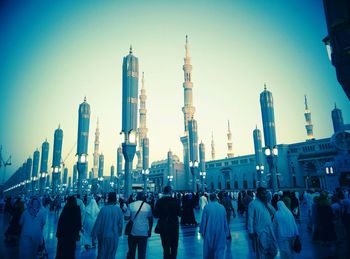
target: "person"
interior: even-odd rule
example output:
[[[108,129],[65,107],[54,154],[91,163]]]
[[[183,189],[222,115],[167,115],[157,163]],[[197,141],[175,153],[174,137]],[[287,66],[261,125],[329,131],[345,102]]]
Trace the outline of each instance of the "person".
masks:
[[[256,197],[249,205],[248,210],[248,229],[249,237],[253,242],[253,247],[255,251],[256,258],[274,258],[277,254],[277,243],[276,238],[273,232],[272,218],[274,217],[275,211],[271,204],[268,203],[267,198],[267,190],[263,187],[258,187]]]
[[[219,259],[224,258],[225,249],[226,245],[226,240],[231,238],[231,236],[227,222],[227,215],[225,207],[218,202],[217,194],[211,192],[210,197],[210,203],[204,208],[201,222],[200,227],[200,234],[204,237],[203,248],[203,259]]]
[[[29,201],[27,209],[23,213],[20,219],[19,224],[21,225],[22,229],[20,237],[19,246],[19,254],[20,258],[36,258],[37,253],[39,249],[39,247],[43,242],[43,228],[45,224],[46,220],[46,216],[43,210],[41,210],[41,205],[40,200],[36,197],[34,197]]]
[[[80,210],[77,204],[75,196],[69,196],[65,205],[62,211],[58,221],[56,236],[58,241],[57,244],[56,259],[76,258],[75,257],[76,242],[81,239],[79,233],[82,227],[81,216]]]
[[[131,203],[128,208],[124,216],[126,220],[133,220],[133,226],[131,231],[131,235],[128,236],[128,246],[127,259],[131,259],[135,258],[136,248],[138,248],[138,259],[144,259],[146,256],[147,240],[151,235],[152,228],[153,224],[153,218],[151,206],[145,202],[145,196],[143,192],[137,193],[136,201]],[[137,214],[138,210],[140,212]]]
[[[293,245],[295,240],[299,235],[299,233],[294,216],[291,212],[286,206],[283,201],[278,201],[277,204],[278,209],[275,215],[273,222],[278,245],[280,252],[280,259],[289,259],[294,257]]]
[[[88,249],[94,244],[92,244],[91,235],[92,229],[96,220],[98,214],[100,210],[97,204],[95,199],[91,196],[87,197],[88,202],[86,203],[88,203],[85,209],[85,215],[83,223],[83,228],[84,246],[87,250]]]
[[[291,195],[291,211],[293,215],[296,219],[299,219],[300,217],[300,208],[299,201],[298,197],[297,192],[292,192]]]
[[[13,205],[11,212],[10,211],[11,219],[9,225],[5,233],[5,242],[11,244],[17,244],[19,238],[21,233],[21,227],[19,223],[22,214],[24,210],[24,205],[21,199],[22,198],[17,198],[14,204]]]
[[[221,203],[224,207],[226,211],[227,224],[229,225],[230,223],[231,213],[235,219],[236,215],[234,208],[232,204],[232,202],[231,198],[228,193],[224,192],[222,198]]]
[[[179,234],[179,221],[178,219],[181,215],[181,209],[175,198],[171,197],[172,191],[171,186],[164,186],[164,195],[156,203],[154,213],[155,218],[159,218],[158,223],[161,227],[160,232],[161,241],[163,249],[163,255],[164,259],[171,259],[176,258],[177,254]]]
[[[181,224],[187,226],[197,226],[197,224],[194,213],[195,205],[195,201],[192,193],[188,193],[183,197],[182,206],[182,211],[183,211],[181,219]]]
[[[315,221],[316,220],[318,228],[317,235],[316,235],[314,240],[317,241],[321,241],[321,243],[328,245],[332,242],[337,240],[337,238],[334,225],[334,217],[331,206],[330,207],[330,202],[328,198],[328,194],[324,192],[322,192],[318,200],[316,207],[317,212]]]
[[[97,239],[98,241],[98,252],[97,259],[114,259],[118,248],[119,238],[122,234],[123,222],[123,215],[122,211],[119,206],[116,206],[116,192],[112,192],[108,194],[108,203],[100,211],[98,215],[92,231],[91,237],[93,242]]]
[[[205,197],[205,193],[204,193],[200,196],[199,201],[200,212],[199,215],[201,219],[202,215],[202,214],[205,207],[208,203],[208,200],[206,196]]]

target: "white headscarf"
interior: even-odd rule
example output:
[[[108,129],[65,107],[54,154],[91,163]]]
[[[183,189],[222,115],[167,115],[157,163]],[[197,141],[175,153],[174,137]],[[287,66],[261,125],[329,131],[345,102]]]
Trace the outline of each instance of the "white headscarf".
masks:
[[[293,237],[299,235],[298,229],[294,218],[291,212],[286,206],[283,201],[278,201],[277,204],[278,209],[276,213],[275,214],[275,219],[273,219],[277,221],[277,226],[278,236],[283,237]]]
[[[95,199],[92,197],[89,202],[85,209],[86,213],[90,214],[93,218],[97,218],[97,216],[100,210],[97,204]]]

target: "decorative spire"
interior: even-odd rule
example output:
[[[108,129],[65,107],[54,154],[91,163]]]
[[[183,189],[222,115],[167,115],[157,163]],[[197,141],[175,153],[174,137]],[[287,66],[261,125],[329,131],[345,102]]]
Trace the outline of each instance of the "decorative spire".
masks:
[[[234,156],[233,149],[232,138],[232,134],[230,128],[230,123],[228,119],[228,128],[227,139],[228,137],[227,146],[228,148],[227,157],[232,157]]]
[[[144,89],[144,72],[142,72],[142,89]]]
[[[130,44],[129,54],[132,54],[132,45]]]
[[[334,109],[337,109],[337,106],[335,101],[334,105]]]
[[[307,141],[312,140],[314,140],[313,130],[313,126],[311,116],[311,111],[309,109],[307,100],[307,96],[305,94],[304,96],[305,108],[304,117],[305,115],[305,120],[306,122],[305,127],[307,134]]]
[[[304,96],[305,110],[309,110],[308,109],[307,97],[305,94]]]
[[[86,95],[84,98],[84,102],[86,102]]]
[[[185,46],[186,52],[186,59],[190,58],[189,57],[189,48],[188,39],[188,35],[186,35],[186,42]]]
[[[264,88],[265,92],[267,90],[266,86],[266,83],[264,83]]]

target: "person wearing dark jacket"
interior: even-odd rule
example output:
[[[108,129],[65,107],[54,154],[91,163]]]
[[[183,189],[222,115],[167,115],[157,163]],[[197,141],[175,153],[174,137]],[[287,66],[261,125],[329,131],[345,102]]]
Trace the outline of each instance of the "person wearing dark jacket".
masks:
[[[80,238],[79,233],[82,227],[80,209],[78,205],[77,206],[76,198],[73,196],[68,197],[66,205],[65,205],[59,218],[56,235],[58,242],[57,244],[56,259],[71,259],[75,258],[76,243]]]
[[[163,250],[163,255],[164,259],[171,259],[176,258],[177,254],[179,234],[179,222],[178,217],[181,216],[181,209],[175,198],[172,198],[171,193],[172,191],[171,186],[164,186],[164,193],[163,197],[158,200],[155,206],[154,215],[157,218],[159,218],[158,223],[160,227],[160,234]]]

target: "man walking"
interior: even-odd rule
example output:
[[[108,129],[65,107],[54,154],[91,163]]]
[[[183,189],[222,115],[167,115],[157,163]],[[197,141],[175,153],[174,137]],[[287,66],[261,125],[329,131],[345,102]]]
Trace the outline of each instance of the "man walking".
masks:
[[[116,202],[116,192],[112,192],[108,194],[108,204],[101,209],[98,215],[92,231],[91,237],[93,242],[97,237],[98,243],[98,254],[97,259],[114,259],[117,251],[119,238],[122,234],[123,222],[123,215],[122,211],[119,206],[115,206]]]
[[[136,248],[138,248],[138,259],[142,259],[146,258],[147,239],[151,236],[151,232],[153,223],[153,217],[151,207],[149,204],[145,203],[145,196],[143,192],[137,193],[136,201],[131,203],[128,208],[124,216],[128,221],[128,219],[133,221],[133,225],[131,233],[128,237],[128,247],[129,249],[127,255],[127,259],[134,259],[136,252]]]
[[[158,222],[160,235],[163,249],[163,253],[164,259],[175,259],[177,255],[178,244],[179,234],[179,222],[178,218],[181,214],[181,210],[179,205],[176,199],[171,197],[172,191],[171,186],[164,186],[164,195],[157,202],[155,206],[154,215],[157,218],[159,218]]]
[[[202,218],[200,226],[200,234],[204,237],[203,252],[203,259],[219,259],[224,258],[226,243],[227,239],[231,239],[231,237],[227,222],[226,215],[226,210],[224,206],[219,203],[216,194],[212,193],[210,196],[210,200],[211,202],[206,205],[203,211]]]
[[[272,221],[275,213],[275,209],[268,203],[267,198],[267,192],[265,188],[259,187],[257,190],[257,199],[256,199],[249,203],[248,212],[248,231],[250,239],[253,241],[253,246],[255,250],[256,256],[257,259],[261,259],[265,258],[270,259],[274,258],[277,254],[277,242],[275,236],[273,232],[273,228]]]

